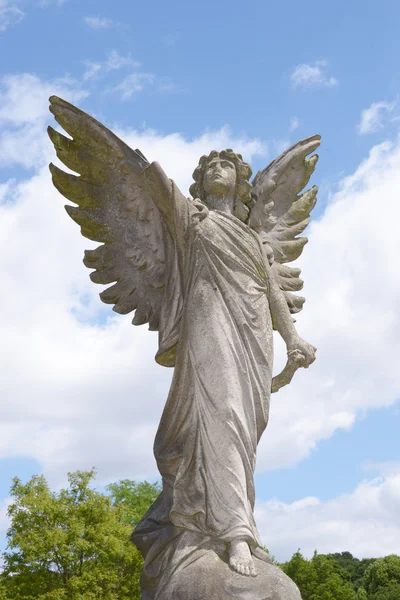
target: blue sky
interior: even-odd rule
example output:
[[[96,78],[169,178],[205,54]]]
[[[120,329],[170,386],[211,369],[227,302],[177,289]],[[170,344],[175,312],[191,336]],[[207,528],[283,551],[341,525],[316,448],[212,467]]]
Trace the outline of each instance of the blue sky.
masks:
[[[6,529],[5,509],[11,477],[44,472],[55,487],[64,483],[67,470],[99,467],[99,486],[122,477],[157,477],[151,452],[152,441],[171,373],[154,365],[155,337],[102,306],[81,262],[82,250],[89,245],[63,213],[62,200],[51,187],[46,165],[54,156],[45,135],[48,95],[58,93],[95,116],[152,159],[159,161],[185,192],[199,156],[215,147],[230,147],[243,152],[255,172],[295,141],[316,133],[322,134],[321,157],[312,181],[321,188],[309,235],[310,241],[301,260],[307,301],[297,326],[319,349],[317,365],[297,376],[290,388],[273,398],[271,423],[261,444],[256,480],[260,529],[266,544],[282,560],[301,547],[306,553],[349,549],[359,556],[395,553],[400,533],[400,422],[398,358],[400,327],[397,311],[400,289],[396,256],[400,250],[396,225],[400,192],[399,121],[400,67],[399,4],[393,0],[383,4],[371,0],[313,4],[262,1],[138,3],[85,0],[0,0],[0,149],[1,275],[7,291],[1,301],[4,344],[0,384],[4,394],[0,453],[0,528]],[[355,520],[360,525],[349,540],[348,528]],[[282,359],[282,348],[278,345],[277,370]]]

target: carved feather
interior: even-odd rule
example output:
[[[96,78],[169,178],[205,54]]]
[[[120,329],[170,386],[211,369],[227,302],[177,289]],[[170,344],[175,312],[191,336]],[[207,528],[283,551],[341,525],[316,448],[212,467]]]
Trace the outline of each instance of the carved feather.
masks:
[[[80,225],[82,234],[89,239],[103,243],[97,249],[85,251],[84,265],[95,270],[89,275],[95,283],[104,284],[115,283],[100,294],[102,301],[114,305],[113,310],[122,314],[137,310],[132,323],[137,324],[149,323],[150,329],[157,330],[166,275],[160,213],[154,204],[141,179],[141,172],[150,164],[139,150],[134,151],[110,131],[90,116],[60,98],[52,96],[50,100],[50,110],[58,122],[72,139],[49,127],[48,132],[59,159],[77,175],[66,173],[54,165],[50,165],[54,186],[68,199],[78,206],[65,206],[71,218]]]
[[[308,182],[315,168],[319,155],[308,156],[320,145],[320,136],[316,135],[299,142],[287,150],[263,170],[258,172],[253,181],[252,202],[248,224],[259,233],[264,243],[272,248],[274,257],[273,272],[275,278],[284,293],[291,313],[295,313],[301,310],[305,299],[292,293],[301,289],[303,282],[299,278],[300,270],[288,267],[283,264],[296,260],[300,256],[307,241],[307,237],[297,237],[304,231],[310,220],[310,214],[315,205],[318,188],[315,186],[299,195]]]

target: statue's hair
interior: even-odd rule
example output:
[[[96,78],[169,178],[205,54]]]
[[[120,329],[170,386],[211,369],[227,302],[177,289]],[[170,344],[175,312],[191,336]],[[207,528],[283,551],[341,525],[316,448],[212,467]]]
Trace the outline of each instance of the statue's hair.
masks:
[[[193,178],[195,182],[190,187],[190,192],[193,198],[198,198],[205,203],[206,197],[206,193],[203,186],[204,176],[209,163],[216,157],[228,160],[234,164],[236,171],[236,189],[234,207],[234,215],[246,223],[249,213],[249,207],[247,206],[251,201],[251,190],[252,186],[249,180],[252,174],[251,166],[244,161],[241,154],[234,153],[232,149],[227,149],[219,152],[214,150],[208,155],[203,155],[200,159],[198,165],[193,173]]]

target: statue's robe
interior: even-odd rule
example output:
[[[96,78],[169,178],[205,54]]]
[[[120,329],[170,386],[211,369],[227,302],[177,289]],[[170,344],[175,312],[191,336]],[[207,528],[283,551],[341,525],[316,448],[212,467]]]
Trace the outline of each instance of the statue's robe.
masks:
[[[144,589],[156,583],[166,566],[187,559],[188,549],[214,543],[224,544],[238,538],[245,539],[252,547],[261,545],[253,514],[255,497],[253,476],[258,442],[267,424],[268,416],[273,353],[272,326],[268,300],[268,267],[258,235],[236,217],[219,211],[210,211],[200,202],[187,200],[157,165],[153,163],[144,173],[144,177],[166,225],[166,246],[169,275],[160,325],[160,349],[156,359],[162,364],[175,365],[173,381],[155,440],[154,451],[163,484],[163,493],[134,531],[133,540],[147,558],[142,581]]]

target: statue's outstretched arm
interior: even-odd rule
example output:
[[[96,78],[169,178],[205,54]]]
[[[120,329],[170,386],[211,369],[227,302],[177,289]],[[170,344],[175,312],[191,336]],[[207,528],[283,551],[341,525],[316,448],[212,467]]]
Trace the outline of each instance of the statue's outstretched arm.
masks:
[[[272,320],[274,328],[280,333],[286,344],[288,353],[298,351],[303,355],[304,359],[299,366],[308,367],[315,359],[315,355],[316,349],[310,344],[301,338],[298,334],[294,325],[285,296],[276,282],[270,268],[269,270],[269,301]]]
[[[142,172],[142,178],[147,189],[154,203],[159,210],[174,239],[179,242],[179,238],[186,231],[191,213],[198,211],[194,203],[187,199],[174,182],[166,174],[158,162],[153,162]]]
[[[307,241],[306,237],[300,236],[310,220],[310,214],[316,202],[317,190],[316,186],[302,193],[312,174],[318,159],[318,155],[309,156],[320,145],[320,136],[316,135],[300,141],[284,152],[264,169],[257,174],[253,182],[252,197],[252,204],[248,223],[251,228],[258,232],[263,245],[270,284],[269,296],[270,308],[274,328],[279,331],[287,346],[288,352],[288,361],[282,373],[272,379],[272,391],[276,391],[289,383],[297,367],[308,367],[315,359],[316,349],[297,334],[291,315],[301,311],[305,299],[295,293],[303,288],[303,282],[300,278],[300,270],[287,265],[300,256]]]

